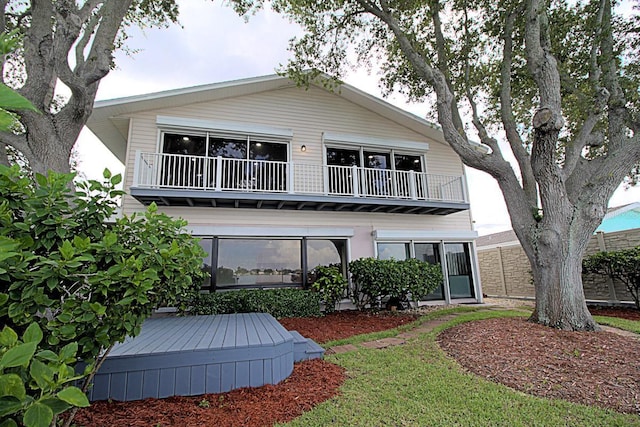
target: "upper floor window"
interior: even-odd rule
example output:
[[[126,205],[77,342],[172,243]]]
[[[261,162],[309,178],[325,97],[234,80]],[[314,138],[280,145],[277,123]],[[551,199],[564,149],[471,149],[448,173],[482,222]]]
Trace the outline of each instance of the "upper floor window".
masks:
[[[193,135],[173,133],[164,133],[162,144],[163,152],[169,154],[179,154],[195,156],[206,156],[206,136],[200,135]]]
[[[170,154],[181,154],[194,156],[219,157],[234,159],[277,161],[287,162],[288,157],[288,143],[267,141],[252,137],[222,137],[209,133],[202,135],[194,135],[182,133],[163,132],[162,137],[162,145],[163,153]]]
[[[378,150],[370,150],[364,147],[354,148],[343,148],[328,146],[326,149],[326,164],[329,166],[359,166],[364,165],[365,168],[387,170],[410,171],[423,172],[423,165],[422,156],[413,154],[398,152],[395,150],[384,151]]]

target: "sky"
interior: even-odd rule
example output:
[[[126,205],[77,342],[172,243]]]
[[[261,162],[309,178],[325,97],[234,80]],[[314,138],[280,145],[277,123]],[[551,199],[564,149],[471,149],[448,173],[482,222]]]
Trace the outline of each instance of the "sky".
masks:
[[[248,23],[219,1],[193,0],[178,0],[180,7],[180,26],[174,25],[166,29],[131,30],[127,47],[138,52],[128,56],[121,52],[116,55],[116,69],[103,79],[96,100],[103,100],[192,86],[272,74],[281,65],[286,64],[291,55],[287,49],[290,38],[302,33],[299,28],[273,12],[263,11],[252,17]],[[503,197],[495,181],[485,173],[467,168],[467,177],[474,228],[481,235],[507,230],[511,228]],[[100,142],[89,130],[85,129],[78,139],[79,169],[88,178],[96,179],[102,177],[102,171],[106,166],[113,172],[123,173],[124,167]],[[362,69],[351,72],[343,78],[345,82],[375,96],[382,97],[377,77]],[[427,116],[430,105],[409,102],[400,94],[392,94],[386,101],[421,117]],[[627,190],[619,189],[611,199],[610,207],[640,201],[640,187]]]

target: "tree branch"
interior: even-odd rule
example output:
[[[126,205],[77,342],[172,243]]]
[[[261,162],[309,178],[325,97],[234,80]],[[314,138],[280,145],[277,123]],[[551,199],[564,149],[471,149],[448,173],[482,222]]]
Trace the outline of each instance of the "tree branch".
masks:
[[[454,97],[445,76],[437,69],[432,68],[413,46],[406,33],[403,32],[396,17],[391,12],[386,12],[361,0],[357,0],[367,11],[380,19],[394,33],[403,53],[421,78],[430,83],[436,92],[438,116],[444,135],[445,139],[466,165],[488,173],[496,179],[503,193],[510,195],[505,200],[514,225],[514,229],[522,230],[536,226],[530,204],[510,164],[503,159],[499,149],[492,154],[486,154],[477,150],[470,145],[463,129],[456,128],[454,124],[452,103],[454,102]],[[524,247],[532,244],[528,241],[523,241]]]
[[[2,11],[2,15],[0,17],[0,32],[4,33],[7,31],[5,10],[7,6],[8,0],[0,0],[0,10]],[[6,61],[6,56],[2,55],[0,59],[0,70],[4,70],[4,68]],[[0,159],[6,158],[6,151],[4,147],[0,147]],[[5,79],[4,78],[4,73],[0,71],[0,82],[4,83]]]
[[[31,149],[28,145],[26,136],[22,134],[18,135],[10,132],[0,132],[0,143],[5,145],[10,146],[19,151],[23,153],[28,159],[30,154],[31,156],[33,153]],[[4,147],[1,148],[4,149]]]
[[[513,60],[513,41],[512,36],[516,17],[522,12],[522,8],[519,7],[508,12],[506,17],[503,38],[504,43],[503,54],[500,70],[500,109],[501,119],[505,132],[506,136],[519,167],[522,181],[522,185],[526,195],[532,206],[537,206],[537,188],[530,161],[531,159],[529,154],[524,147],[524,143],[518,130],[511,104],[512,95],[511,90],[511,76]]]
[[[612,23],[612,6],[610,0],[603,0],[603,27],[605,31],[602,35],[600,48],[602,57],[600,62],[603,64],[603,84],[610,94],[608,101],[608,149],[612,151],[628,142],[626,133],[631,121],[631,115],[627,109],[625,95],[623,90],[620,85],[618,74],[617,63],[614,51],[614,45]]]
[[[434,27],[437,57],[437,62],[438,68],[444,77],[447,85],[453,95],[451,107],[454,126],[462,132],[463,128],[462,120],[458,108],[453,86],[451,79],[449,67],[449,60],[446,47],[446,41],[442,29],[442,23],[440,17],[440,5],[439,0],[435,0],[432,5],[431,9],[432,13],[432,20]]]
[[[640,157],[640,136],[637,132],[634,136],[630,137],[627,144],[609,150],[607,154],[591,160],[581,159],[573,173],[567,181],[567,192],[570,197],[575,199],[596,200],[602,200],[605,206],[612,194]]]
[[[77,9],[74,1],[64,0],[60,0],[56,8],[55,32],[54,51],[56,52],[55,59],[57,74],[61,81],[72,90],[81,90],[85,82],[74,73],[69,64],[67,56],[78,39],[82,28],[82,24],[77,15]],[[82,64],[75,64],[77,70]]]
[[[609,92],[600,85],[600,80],[602,72],[598,60],[598,52],[601,42],[603,21],[605,5],[605,0],[601,0],[596,19],[594,36],[590,51],[589,62],[589,80],[593,87],[596,94],[593,105],[579,132],[573,140],[568,142],[565,148],[565,160],[563,168],[564,177],[569,177],[572,173],[582,155],[582,151],[584,147],[591,144],[596,145],[600,145],[604,143],[604,136],[599,134],[592,134],[594,127],[601,118],[609,97]]]
[[[114,41],[120,29],[123,20],[132,4],[132,0],[113,0],[106,2],[100,9],[100,13],[104,16],[96,31],[88,57],[92,59],[76,69],[76,73],[83,78],[85,84],[89,85],[98,81],[109,73],[112,63],[112,55],[114,48]]]
[[[569,202],[566,196],[565,179],[556,161],[556,152],[559,134],[564,124],[561,106],[561,82],[556,60],[550,51],[547,16],[543,9],[542,0],[529,0],[525,15],[526,20],[525,29],[525,50],[527,58],[527,65],[537,86],[540,99],[540,105],[533,118],[533,126],[534,132],[531,159],[531,167],[540,191],[540,202],[545,214],[542,221],[546,225],[566,223],[566,218],[561,215],[570,210]],[[548,205],[554,209],[546,209]]]
[[[100,21],[100,13],[93,13],[93,7],[85,18],[80,17],[86,23],[83,29],[83,33],[75,48],[76,67],[81,64],[85,64],[85,58],[84,53],[88,44],[91,40],[96,28]],[[82,9],[85,9],[91,2],[87,2]],[[94,8],[97,7],[98,1],[95,1],[96,5]]]
[[[31,3],[31,20],[24,39],[26,80],[19,92],[33,103],[35,107],[42,111],[47,111],[54,92],[56,79],[54,63],[53,37],[51,21],[54,11],[52,0],[42,0]]]

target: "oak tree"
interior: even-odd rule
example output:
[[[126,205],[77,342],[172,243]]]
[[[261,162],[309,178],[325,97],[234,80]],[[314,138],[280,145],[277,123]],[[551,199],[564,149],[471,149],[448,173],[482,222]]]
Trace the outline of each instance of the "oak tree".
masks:
[[[9,131],[0,132],[0,164],[9,164],[6,147],[27,161],[31,170],[43,174],[50,169],[62,173],[69,172],[69,159],[75,142],[91,113],[100,81],[114,67],[113,56],[116,49],[123,48],[127,36],[126,29],[133,27],[161,26],[177,21],[178,9],[175,0],[44,0],[33,1],[15,0],[0,0],[0,7],[3,13],[0,23],[0,32],[11,32],[22,42],[14,53],[2,55],[0,82],[6,82],[32,103],[38,111],[23,110],[17,113],[21,125]]]
[[[582,286],[581,261],[591,236],[603,218],[611,195],[640,161],[638,101],[638,20],[632,12],[620,13],[611,0],[586,0],[580,3],[561,0],[392,1],[388,0],[273,0],[272,7],[301,25],[306,34],[292,41],[291,48],[296,57],[286,70],[302,82],[324,73],[340,77],[350,67],[374,65],[380,69],[382,85],[388,90],[398,88],[414,100],[432,101],[446,141],[467,166],[489,173],[497,182],[503,194],[515,232],[531,264],[536,297],[533,321],[557,328],[577,330],[598,329],[587,308]],[[234,4],[241,13],[264,5],[261,1],[242,0]],[[487,150],[478,150],[474,141],[479,141]],[[303,74],[304,68],[316,71]]]

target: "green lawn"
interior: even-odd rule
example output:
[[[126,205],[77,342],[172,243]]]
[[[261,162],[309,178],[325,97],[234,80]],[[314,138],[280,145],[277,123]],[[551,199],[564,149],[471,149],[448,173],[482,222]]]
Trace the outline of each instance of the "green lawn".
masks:
[[[457,364],[443,353],[435,343],[435,336],[440,330],[460,322],[499,316],[523,315],[523,312],[497,312],[465,313],[425,335],[404,345],[381,350],[362,349],[355,352],[329,356],[327,360],[342,366],[347,370],[348,378],[341,390],[341,395],[320,405],[286,426],[298,426],[469,426],[640,426],[640,416],[626,415],[562,401],[536,398],[484,380],[463,372]],[[341,344],[363,342],[363,337],[355,337],[351,341],[342,339]],[[444,310],[430,315],[431,318],[452,311]],[[366,339],[376,338],[380,334],[370,335]]]
[[[593,316],[597,323],[610,326],[640,334],[640,321],[636,321],[618,318],[613,317],[601,316]]]

